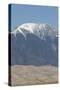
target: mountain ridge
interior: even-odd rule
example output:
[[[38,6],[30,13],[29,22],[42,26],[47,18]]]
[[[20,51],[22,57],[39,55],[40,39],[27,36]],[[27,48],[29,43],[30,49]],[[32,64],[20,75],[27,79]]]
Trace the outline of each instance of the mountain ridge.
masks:
[[[38,37],[42,39],[45,39],[46,36],[52,37],[53,38],[57,36],[57,31],[49,26],[48,24],[44,24],[30,23],[25,23],[21,25],[20,25],[14,29],[11,33],[12,34],[16,37],[17,32],[18,33],[20,33],[24,36],[25,40],[27,38],[27,34],[30,34],[28,33],[33,34]]]

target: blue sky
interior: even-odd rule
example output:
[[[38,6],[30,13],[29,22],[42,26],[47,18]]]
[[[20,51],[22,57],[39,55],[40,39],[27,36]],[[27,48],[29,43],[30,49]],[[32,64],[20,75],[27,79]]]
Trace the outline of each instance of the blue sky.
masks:
[[[21,24],[26,23],[45,23],[49,24],[54,27],[57,28],[58,24],[58,8],[56,7],[47,6],[43,6],[29,5],[24,5],[16,4],[12,4],[11,7],[11,30],[14,30],[15,27]]]

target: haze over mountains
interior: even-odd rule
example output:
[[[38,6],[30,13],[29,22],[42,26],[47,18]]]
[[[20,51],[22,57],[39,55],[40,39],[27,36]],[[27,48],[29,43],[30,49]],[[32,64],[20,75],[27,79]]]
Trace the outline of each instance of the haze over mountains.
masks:
[[[12,35],[11,36],[11,65],[34,65],[38,66],[50,64],[56,66],[58,66],[58,39],[57,30],[54,29],[47,24],[43,24],[31,23],[26,23],[24,24],[23,24],[15,28],[15,30],[8,34]]]

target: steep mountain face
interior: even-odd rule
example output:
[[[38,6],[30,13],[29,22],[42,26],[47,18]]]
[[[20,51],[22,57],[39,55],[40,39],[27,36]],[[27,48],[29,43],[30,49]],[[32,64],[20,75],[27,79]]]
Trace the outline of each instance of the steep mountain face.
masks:
[[[56,66],[58,65],[58,54],[57,56],[58,52],[58,42],[57,31],[49,26],[50,25],[44,24],[28,23],[21,25],[16,28],[13,32],[9,33],[10,35],[11,33],[11,65],[19,65],[17,64],[22,65],[45,65],[50,64]]]

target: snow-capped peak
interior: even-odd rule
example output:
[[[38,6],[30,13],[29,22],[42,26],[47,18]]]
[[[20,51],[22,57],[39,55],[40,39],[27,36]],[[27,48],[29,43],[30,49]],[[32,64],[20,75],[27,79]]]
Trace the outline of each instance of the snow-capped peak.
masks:
[[[23,24],[19,26],[14,30],[15,31],[10,32],[16,36],[16,34],[20,32],[25,38],[26,40],[26,35],[27,33],[31,33],[39,37],[40,38],[44,39],[46,35],[51,36],[56,36],[56,30],[52,28],[47,24],[43,24],[31,23],[26,23],[24,24]]]

